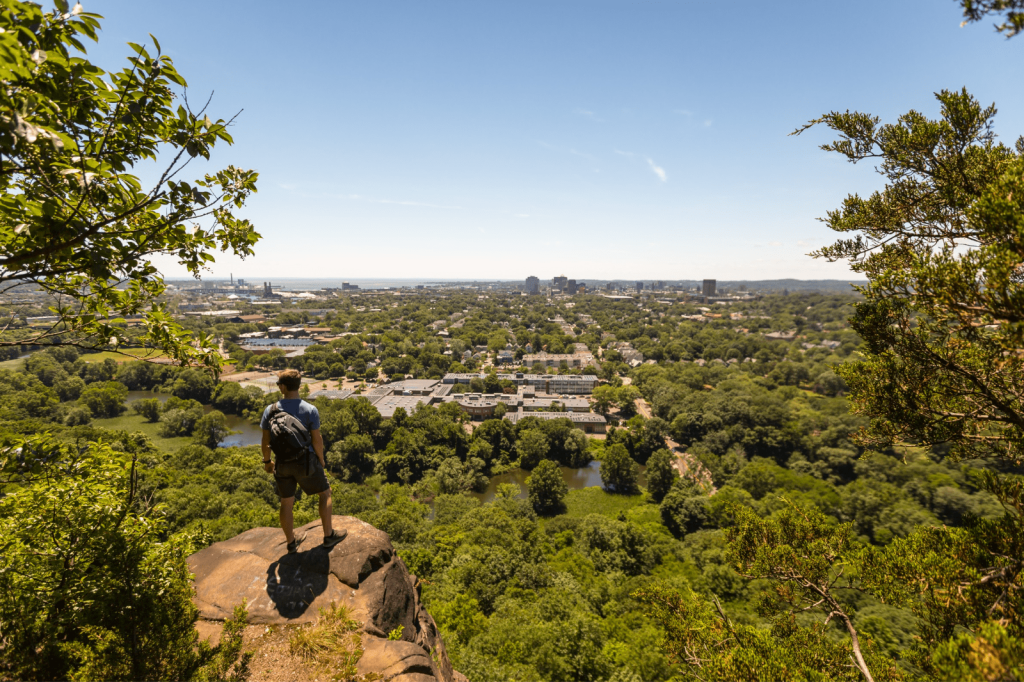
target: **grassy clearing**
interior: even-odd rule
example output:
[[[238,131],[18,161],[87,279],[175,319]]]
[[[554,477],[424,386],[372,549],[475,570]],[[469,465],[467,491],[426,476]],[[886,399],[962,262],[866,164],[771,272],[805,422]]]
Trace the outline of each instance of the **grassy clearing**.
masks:
[[[192,442],[192,438],[188,437],[165,438],[159,435],[159,423],[148,422],[141,416],[130,412],[118,417],[92,420],[91,425],[111,430],[124,430],[130,433],[140,431],[147,435],[159,449],[169,452],[173,452]]]
[[[12,371],[18,371],[23,368],[27,358],[18,358],[4,361],[0,361],[0,369],[4,369]]]
[[[118,352],[106,351],[95,353],[85,354],[80,356],[83,361],[91,363],[102,362],[108,358],[120,363],[128,362],[138,359],[152,360],[161,359],[167,359],[166,355],[158,351],[152,349],[132,348],[125,348]]]
[[[592,514],[599,514],[616,518],[620,512],[630,515],[630,511],[647,505],[646,496],[641,494],[633,495],[623,495],[607,493],[598,486],[574,490],[570,490],[565,500],[568,516],[580,517]]]

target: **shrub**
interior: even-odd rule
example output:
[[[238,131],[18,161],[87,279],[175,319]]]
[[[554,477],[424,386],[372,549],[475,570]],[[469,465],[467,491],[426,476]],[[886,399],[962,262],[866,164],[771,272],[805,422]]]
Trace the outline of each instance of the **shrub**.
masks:
[[[678,474],[672,465],[673,455],[666,449],[659,449],[648,460],[646,472],[647,480],[647,489],[654,501],[661,502],[672,487],[674,483],[678,478]]]
[[[172,409],[165,412],[160,418],[160,435],[164,437],[178,437],[191,435],[196,425],[204,416],[201,405],[196,407]]]
[[[624,446],[618,443],[606,449],[604,457],[601,463],[600,476],[605,487],[619,493],[631,493],[636,491],[639,467],[632,459]]]
[[[149,422],[157,422],[160,416],[161,405],[159,399],[153,398],[148,399],[144,399],[133,402],[131,405],[133,411],[144,418]]]
[[[0,537],[4,537],[4,550],[0,555],[0,629],[5,633],[2,660],[6,679],[209,679],[214,666],[226,671],[234,665],[240,651],[240,631],[245,619],[245,609],[237,610],[233,624],[226,627],[222,645],[213,649],[200,641],[194,626],[198,613],[192,601],[191,576],[185,559],[206,538],[184,535],[167,536],[166,522],[160,514],[146,513],[135,494],[136,461],[106,445],[90,444],[84,448],[53,442],[45,436],[18,440],[14,445],[33,466],[26,470],[10,460],[2,461],[5,474],[16,484],[0,502]],[[235,673],[243,673],[248,660],[243,656]]]
[[[201,443],[211,448],[216,448],[227,436],[231,434],[231,429],[228,427],[225,415],[221,411],[213,410],[198,420],[193,427],[191,434],[199,444]]]
[[[109,381],[99,385],[93,385],[86,388],[81,394],[79,403],[88,408],[95,418],[108,418],[118,416],[127,409],[124,402],[127,397],[128,391],[124,385],[114,381]]]
[[[564,499],[568,493],[568,487],[561,475],[561,471],[553,461],[544,459],[538,464],[526,481],[529,491],[529,502],[538,513],[560,510],[564,505]]]

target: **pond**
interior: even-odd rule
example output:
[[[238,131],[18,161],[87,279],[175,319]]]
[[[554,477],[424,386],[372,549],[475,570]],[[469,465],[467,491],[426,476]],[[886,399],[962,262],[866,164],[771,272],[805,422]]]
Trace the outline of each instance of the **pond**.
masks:
[[[257,445],[261,444],[262,436],[262,431],[258,425],[251,423],[244,418],[236,415],[225,415],[228,427],[233,431],[239,432],[230,434],[220,445],[220,447],[227,447]]]
[[[574,490],[597,486],[602,486],[600,474],[600,462],[596,460],[581,468],[559,467],[563,479],[566,483],[569,490]],[[511,483],[519,485],[521,489],[520,498],[525,500],[528,496],[528,489],[525,480],[531,475],[529,471],[517,468],[490,478],[487,487],[483,492],[470,493],[483,503],[491,502],[496,496],[498,485],[504,483]],[[641,466],[640,471],[639,484],[646,485],[644,474],[645,467]]]
[[[233,431],[237,432],[230,435],[221,443],[220,447],[259,445],[262,438],[262,431],[258,425],[252,424],[241,416],[225,414],[228,427]],[[153,391],[129,391],[126,403],[129,404],[138,400],[155,398],[165,403],[171,395]],[[204,405],[204,411],[208,413],[214,409],[211,405]]]

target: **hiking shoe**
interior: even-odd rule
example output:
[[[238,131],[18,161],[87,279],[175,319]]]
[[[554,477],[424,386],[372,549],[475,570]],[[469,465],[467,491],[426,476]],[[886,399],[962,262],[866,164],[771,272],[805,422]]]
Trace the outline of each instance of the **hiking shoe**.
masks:
[[[294,540],[287,544],[287,551],[289,554],[293,554],[297,552],[298,546],[303,542],[305,538],[305,534],[293,536]]]
[[[323,547],[330,548],[341,542],[347,535],[347,531],[340,531],[333,529],[331,535],[324,538],[323,543]]]

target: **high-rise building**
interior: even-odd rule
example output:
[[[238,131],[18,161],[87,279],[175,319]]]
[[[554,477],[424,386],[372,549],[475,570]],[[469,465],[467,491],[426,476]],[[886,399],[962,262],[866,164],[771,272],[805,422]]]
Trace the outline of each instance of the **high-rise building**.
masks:
[[[535,295],[539,293],[539,279],[535,276],[530,276],[526,278],[525,284],[526,288],[526,293]]]
[[[566,287],[568,281],[566,276],[562,275],[558,276],[552,278],[552,287],[564,291]]]
[[[643,291],[644,287],[644,283],[641,281],[637,281],[636,284],[636,289],[638,292]]]
[[[703,279],[702,295],[707,296],[714,296],[716,293],[716,280],[712,279]]]
[[[567,279],[566,285],[564,289],[564,293],[571,294],[577,294],[577,284],[575,279]]]

